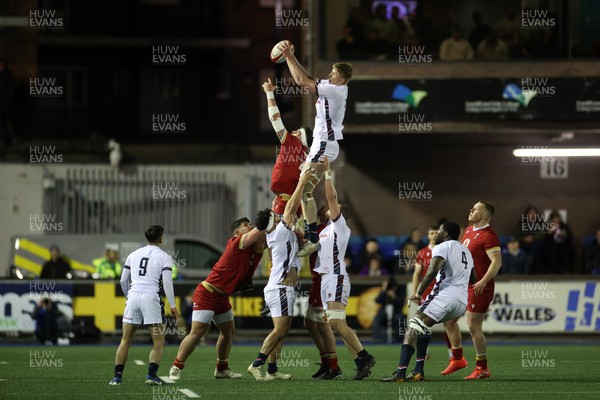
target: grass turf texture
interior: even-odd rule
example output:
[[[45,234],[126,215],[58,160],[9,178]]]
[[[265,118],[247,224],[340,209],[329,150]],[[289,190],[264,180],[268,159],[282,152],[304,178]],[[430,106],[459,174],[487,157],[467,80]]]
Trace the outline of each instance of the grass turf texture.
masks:
[[[470,366],[447,377],[440,376],[440,371],[447,366],[447,350],[440,345],[430,346],[432,357],[425,365],[426,381],[405,383],[379,383],[378,378],[389,376],[396,369],[401,345],[366,346],[378,360],[371,377],[361,381],[350,381],[355,366],[344,347],[339,346],[341,366],[345,379],[332,381],[314,381],[310,377],[317,369],[318,355],[313,346],[285,346],[279,371],[293,374],[294,381],[256,382],[245,370],[258,353],[259,346],[234,346],[230,358],[230,365],[233,370],[244,374],[241,380],[216,380],[213,376],[215,357],[214,346],[198,347],[189,359],[181,379],[173,384],[152,387],[144,385],[150,346],[137,345],[131,348],[122,386],[109,386],[114,364],[116,346],[102,346],[45,347],[39,346],[0,347],[0,399],[141,399],[154,400],[165,399],[180,400],[189,398],[178,389],[188,389],[205,399],[301,399],[316,398],[339,399],[404,399],[408,400],[475,399],[561,399],[600,399],[600,352],[597,346],[553,345],[491,345],[489,351],[491,379],[479,381],[464,381],[464,377],[470,373],[475,364],[472,346],[464,348]],[[176,354],[177,346],[166,346],[158,376],[166,376]],[[142,360],[145,365],[136,365],[135,360]],[[410,367],[414,367],[414,355]]]

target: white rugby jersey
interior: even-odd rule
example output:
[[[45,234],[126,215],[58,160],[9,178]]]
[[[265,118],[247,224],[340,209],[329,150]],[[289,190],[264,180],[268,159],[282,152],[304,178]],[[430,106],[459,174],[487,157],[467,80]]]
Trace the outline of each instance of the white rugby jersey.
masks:
[[[329,83],[329,80],[323,80],[319,79],[316,84],[315,89],[318,98],[316,104],[316,114],[313,135],[314,140],[328,141],[339,140],[343,139],[342,131],[348,93],[348,85],[334,85]]]
[[[347,273],[344,258],[349,240],[351,235],[351,230],[347,225],[344,216],[340,213],[336,220],[332,220],[319,234],[319,241],[322,247],[319,249],[314,271],[323,274],[335,274],[342,275]]]
[[[165,293],[171,307],[175,307],[173,286],[171,278],[173,262],[172,258],[165,252],[157,246],[150,244],[131,253],[126,260],[121,278],[121,286],[126,297],[128,292],[143,293],[160,293],[161,286],[164,286]]]
[[[294,267],[300,270],[300,258],[295,254],[299,251],[297,238],[293,230],[282,220],[278,224],[274,231],[267,234],[267,246],[271,249],[272,265],[269,280],[265,288],[273,288],[284,287],[280,283],[286,278],[291,268]]]
[[[436,282],[433,289],[428,297],[426,301],[438,297],[452,297],[467,305],[469,278],[474,265],[473,259],[471,254],[467,247],[455,240],[449,240],[435,246],[432,251],[432,260],[436,257],[442,257],[445,261],[442,268],[438,273],[436,277]]]

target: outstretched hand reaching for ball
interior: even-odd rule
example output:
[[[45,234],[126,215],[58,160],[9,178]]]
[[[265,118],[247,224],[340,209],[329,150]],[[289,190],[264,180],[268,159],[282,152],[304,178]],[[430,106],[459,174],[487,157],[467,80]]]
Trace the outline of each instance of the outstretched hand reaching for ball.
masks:
[[[262,87],[265,92],[265,93],[272,92],[278,87],[273,85],[270,78],[268,78],[268,81],[263,83]]]

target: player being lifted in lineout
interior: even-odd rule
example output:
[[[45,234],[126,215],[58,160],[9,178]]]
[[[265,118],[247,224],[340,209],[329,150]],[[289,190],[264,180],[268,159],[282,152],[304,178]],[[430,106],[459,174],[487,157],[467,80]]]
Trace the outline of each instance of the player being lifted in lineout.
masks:
[[[312,170],[312,177],[304,188],[302,206],[304,217],[308,226],[308,240],[297,255],[302,256],[307,256],[320,248],[317,232],[317,210],[313,192],[323,175],[323,165],[320,163],[326,156],[331,163],[338,157],[339,151],[338,141],[343,139],[342,130],[348,92],[348,83],[352,76],[352,67],[350,63],[342,62],[334,63],[328,80],[316,79],[310,76],[295,57],[292,44],[288,41],[283,41],[278,47],[283,53],[292,76],[297,84],[318,96],[316,103],[316,114],[313,132],[313,141],[308,155],[302,168]]]

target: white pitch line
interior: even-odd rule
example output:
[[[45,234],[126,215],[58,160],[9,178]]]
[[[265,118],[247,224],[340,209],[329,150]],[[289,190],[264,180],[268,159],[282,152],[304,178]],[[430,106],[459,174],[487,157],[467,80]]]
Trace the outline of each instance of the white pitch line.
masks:
[[[144,365],[145,363],[141,360],[136,360],[134,361],[136,365]]]
[[[10,364],[6,361],[0,361],[0,364],[3,365]]]
[[[179,389],[180,393],[181,392],[188,397],[193,398],[199,398],[200,396],[194,392],[188,389]]]
[[[160,379],[165,383],[171,384],[176,382],[175,381],[171,379],[167,376],[160,376],[159,379]]]

